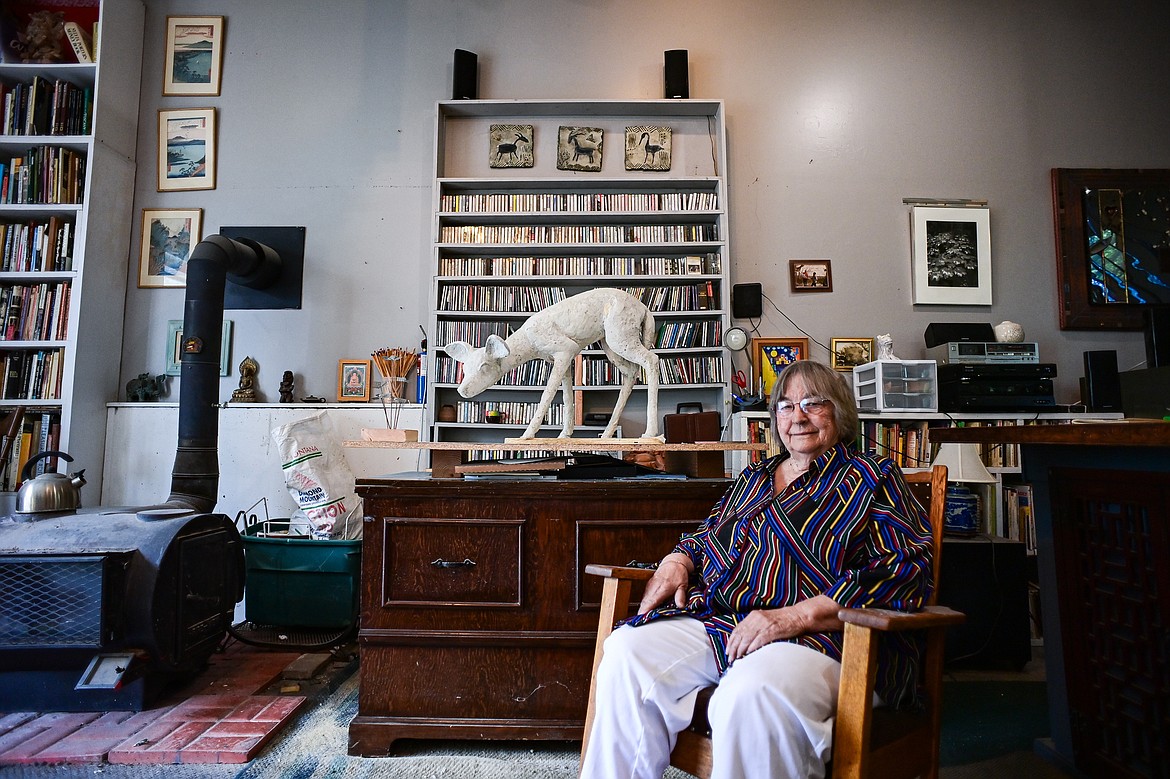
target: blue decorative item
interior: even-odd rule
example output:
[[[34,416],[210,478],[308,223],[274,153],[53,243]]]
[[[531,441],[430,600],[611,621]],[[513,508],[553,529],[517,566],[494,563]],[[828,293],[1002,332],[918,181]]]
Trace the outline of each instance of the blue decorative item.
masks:
[[[978,526],[978,497],[966,487],[960,484],[949,485],[946,496],[944,529],[944,533],[952,535],[971,536],[976,535]]]

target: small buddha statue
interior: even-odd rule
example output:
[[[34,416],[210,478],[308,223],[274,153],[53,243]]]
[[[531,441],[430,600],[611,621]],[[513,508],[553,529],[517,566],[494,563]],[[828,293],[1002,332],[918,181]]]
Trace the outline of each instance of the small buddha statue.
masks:
[[[255,387],[255,378],[258,372],[259,365],[251,356],[246,356],[239,366],[240,375],[239,386],[232,394],[232,401],[242,403],[253,403],[258,401],[257,393]]]

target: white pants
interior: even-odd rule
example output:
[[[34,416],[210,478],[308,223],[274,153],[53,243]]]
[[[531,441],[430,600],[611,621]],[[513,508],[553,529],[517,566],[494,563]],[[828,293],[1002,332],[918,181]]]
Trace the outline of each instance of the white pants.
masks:
[[[581,772],[583,779],[661,779],[678,733],[690,723],[698,690],[718,681],[718,687],[710,702],[708,716],[712,731],[713,779],[811,779],[823,777],[830,749],[841,664],[810,648],[785,642],[772,643],[735,662],[720,680],[710,642],[701,621],[686,617],[665,619],[635,628],[626,625],[613,632],[604,644],[604,655],[597,674],[597,703],[593,727]]]

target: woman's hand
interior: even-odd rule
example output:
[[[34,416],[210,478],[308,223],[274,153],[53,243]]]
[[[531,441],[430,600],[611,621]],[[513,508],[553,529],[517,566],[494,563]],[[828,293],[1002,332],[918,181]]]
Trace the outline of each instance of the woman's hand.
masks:
[[[652,577],[647,582],[638,610],[638,614],[643,614],[673,599],[675,605],[681,608],[686,604],[689,579],[692,569],[690,561],[685,555],[674,553],[663,559]]]
[[[788,639],[807,633],[841,629],[842,624],[836,615],[841,606],[823,594],[788,607],[751,611],[733,630],[725,648],[730,663],[774,641]]]

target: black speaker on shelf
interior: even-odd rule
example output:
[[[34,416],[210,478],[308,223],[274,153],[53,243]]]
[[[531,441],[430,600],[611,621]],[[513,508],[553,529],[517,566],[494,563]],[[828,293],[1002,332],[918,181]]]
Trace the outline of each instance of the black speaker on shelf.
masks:
[[[455,49],[453,63],[452,90],[452,99],[458,100],[463,99],[478,99],[478,74],[477,55],[472,52],[460,49]]]
[[[733,284],[732,295],[732,316],[737,319],[758,318],[762,315],[762,287],[760,283]]]
[[[1084,375],[1083,400],[1088,410],[1098,412],[1122,412],[1121,386],[1117,363],[1117,352],[1113,350],[1084,351]]]
[[[1170,305],[1148,306],[1145,313],[1145,330],[1146,368],[1152,368],[1170,366]]]
[[[665,50],[664,55],[664,97],[668,99],[689,98],[688,50]]]

